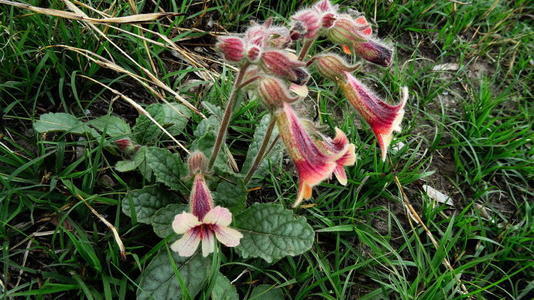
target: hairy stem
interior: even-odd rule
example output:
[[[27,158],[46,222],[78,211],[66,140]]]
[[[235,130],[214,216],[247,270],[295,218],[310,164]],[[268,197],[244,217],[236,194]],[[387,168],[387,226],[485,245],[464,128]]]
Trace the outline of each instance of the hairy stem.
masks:
[[[232,113],[236,102],[239,89],[244,76],[249,65],[248,63],[244,63],[241,67],[234,82],[224,113],[220,128],[219,128],[212,153],[211,154],[208,166],[210,170],[214,164],[218,154],[220,151],[229,125]]]
[[[246,185],[250,180],[258,168],[266,154],[268,149],[269,144],[274,128],[276,121],[275,123],[275,119],[272,115],[265,133],[262,143],[254,160],[244,179],[244,184]]]
[[[298,60],[303,61],[306,56],[307,55],[309,50],[315,41],[315,39],[306,39],[303,46],[300,50],[300,52],[298,56]]]

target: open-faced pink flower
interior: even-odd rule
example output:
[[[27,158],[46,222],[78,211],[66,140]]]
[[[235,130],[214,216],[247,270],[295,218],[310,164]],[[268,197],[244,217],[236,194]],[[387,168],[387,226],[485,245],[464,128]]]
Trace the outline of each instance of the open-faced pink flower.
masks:
[[[341,185],[347,185],[347,176],[344,167],[347,166],[352,166],[356,161],[355,146],[354,144],[350,144],[346,135],[343,131],[336,127],[335,130],[336,134],[334,139],[329,138],[324,136],[322,141],[320,141],[327,151],[333,154],[338,153],[344,151],[344,155],[343,155],[336,160],[336,167],[334,170],[334,174]]]
[[[175,216],[172,226],[173,230],[178,234],[183,234],[182,237],[171,245],[171,249],[176,252],[181,256],[189,257],[193,255],[202,241],[202,253],[204,258],[215,250],[215,239],[228,247],[234,247],[239,245],[240,239],[244,236],[238,231],[229,227],[232,220],[232,214],[228,209],[218,206],[214,207],[211,193],[209,190],[201,170],[206,167],[205,156],[199,152],[192,154],[189,162],[190,168],[193,167],[190,171],[194,176],[194,180],[190,197],[190,212],[183,212]]]
[[[275,116],[280,135],[292,160],[296,167],[299,178],[299,186],[297,198],[293,207],[297,207],[303,200],[311,198],[312,194],[312,188],[324,180],[330,178],[339,165],[347,166],[350,165],[350,159],[342,160],[348,151],[353,153],[348,155],[351,158],[354,153],[354,145],[346,143],[348,141],[329,141],[325,142],[312,138],[306,129],[306,125],[300,120],[291,106],[287,103],[283,103],[282,107],[275,112]],[[335,146],[339,145],[341,149]]]
[[[351,104],[360,114],[371,127],[377,139],[381,152],[381,157],[383,161],[386,159],[387,151],[393,136],[393,131],[400,132],[401,128],[400,124],[404,115],[404,107],[408,97],[406,88],[402,88],[403,96],[399,104],[395,105],[391,105],[381,100],[362,83],[347,72],[345,72],[346,79],[338,81],[339,85],[345,96]]]
[[[266,47],[270,47],[278,49],[284,49],[288,46],[291,41],[289,31],[287,28],[279,26],[272,26],[272,19],[268,19],[262,24],[254,24],[246,30],[244,37],[248,47],[257,46],[262,48]]]

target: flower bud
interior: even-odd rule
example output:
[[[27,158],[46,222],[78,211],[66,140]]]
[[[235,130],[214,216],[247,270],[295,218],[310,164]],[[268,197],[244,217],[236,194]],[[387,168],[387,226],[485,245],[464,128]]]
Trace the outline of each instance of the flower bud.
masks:
[[[305,63],[298,60],[295,55],[288,52],[277,50],[271,50],[263,53],[261,60],[261,67],[267,72],[279,76],[284,79],[287,79],[293,82],[300,81],[304,79],[308,79],[309,75],[307,73],[302,67],[304,67]]]
[[[283,81],[277,78],[270,76],[265,76],[258,80],[258,86],[257,90],[260,97],[269,108],[281,107],[284,102],[293,102],[299,99],[297,96],[291,96],[287,87]]]
[[[334,12],[336,11],[336,7],[331,4],[329,0],[321,0],[314,5],[314,8],[320,12]]]
[[[135,144],[128,138],[125,138],[117,140],[116,139],[115,143],[121,151],[127,154],[132,154],[138,150],[140,146]]]
[[[294,31],[300,30],[300,34],[305,38],[311,39],[316,37],[322,24],[321,14],[317,10],[313,9],[306,9],[296,13],[295,15],[291,17],[295,22]],[[294,34],[291,35],[294,36]]]
[[[344,79],[345,77],[344,72],[351,72],[355,71],[358,67],[356,65],[352,66],[347,63],[343,58],[335,54],[327,53],[328,54],[319,55],[313,58],[311,61],[314,65],[319,73],[323,76],[331,80],[336,81],[340,79]]]
[[[198,174],[203,174],[207,173],[208,167],[208,161],[206,157],[203,153],[199,151],[194,151],[196,152],[191,153],[188,160],[189,174],[191,176]]]
[[[242,60],[244,56],[245,49],[245,45],[244,41],[240,38],[236,37],[219,37],[218,42],[215,47],[221,52],[226,60],[234,62],[238,62]]]
[[[248,58],[250,62],[257,62],[261,55],[261,49],[258,45],[254,45],[247,49],[247,58]]]
[[[392,62],[392,50],[381,44],[372,40],[366,42],[354,43],[353,48],[354,52],[363,58],[373,63],[386,67],[390,66]]]

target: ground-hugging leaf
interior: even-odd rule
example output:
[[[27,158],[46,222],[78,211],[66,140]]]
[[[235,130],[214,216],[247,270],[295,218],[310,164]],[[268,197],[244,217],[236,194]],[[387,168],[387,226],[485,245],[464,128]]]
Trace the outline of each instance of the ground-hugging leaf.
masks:
[[[151,218],[151,223],[153,230],[159,237],[164,238],[170,235],[174,232],[171,225],[173,220],[176,215],[188,210],[188,205],[184,204],[179,204],[173,203],[161,208],[154,213]]]
[[[179,191],[183,194],[188,194],[189,190],[181,179],[186,173],[185,167],[180,157],[166,149],[155,147],[150,147],[146,149],[146,160],[147,164],[151,169],[155,176],[157,181],[166,185],[171,189]]]
[[[252,142],[250,144],[247,153],[245,161],[241,170],[241,174],[246,174],[251,167],[254,160],[259,150],[265,136],[267,127],[268,127],[270,120],[270,114],[267,114],[262,118],[255,131]],[[283,156],[283,148],[281,143],[277,142],[275,145],[265,156],[254,174],[254,177],[261,177],[265,175],[268,170],[269,164],[277,164],[282,160]],[[271,136],[269,143],[269,146],[275,140],[279,130],[275,127]]]
[[[131,159],[127,160],[118,161],[115,166],[115,169],[119,172],[127,172],[132,171],[139,167],[145,160],[146,147],[140,147],[136,152]]]
[[[219,183],[217,187],[215,192],[213,193],[215,202],[216,204],[230,209],[234,213],[240,212],[243,208],[244,209],[247,198],[247,192],[246,188],[243,183],[240,179],[236,178],[237,183],[231,183],[227,181],[223,180]]]
[[[256,203],[240,214],[236,216],[234,226],[242,232],[243,236],[238,247],[235,248],[243,258],[254,257],[260,257],[269,263],[284,257],[302,254],[310,249],[314,240],[314,231],[303,216],[295,216],[292,210],[288,210],[277,204],[265,203]]]
[[[40,116],[40,119],[34,123],[34,128],[38,133],[42,133],[53,132],[61,131],[74,134],[89,134],[95,137],[99,136],[97,132],[86,124],[78,119],[74,116],[70,114],[64,113],[48,113]]]
[[[283,300],[284,296],[282,290],[279,288],[274,288],[273,286],[266,284],[262,284],[257,286],[253,289],[253,290],[248,300]]]
[[[135,219],[139,222],[147,224],[150,224],[151,218],[157,210],[171,203],[176,201],[171,193],[162,189],[157,186],[146,186],[142,189],[134,190],[129,191],[122,201],[122,211],[128,216]]]
[[[182,291],[177,277],[175,271],[179,272],[182,279],[189,292],[189,295],[193,298],[198,294],[207,278],[210,267],[211,258],[204,258],[198,253],[191,257],[182,257],[175,253],[169,254],[169,252],[164,250],[157,254],[142,273],[140,277],[137,295],[137,300],[152,299],[162,300],[171,299],[173,300],[182,298]]]
[[[212,290],[211,295],[211,300],[239,300],[239,296],[235,287],[231,283],[229,279],[219,272],[218,272],[215,279],[215,284]]]
[[[99,131],[106,134],[111,137],[123,137],[127,136],[131,134],[131,130],[129,125],[121,118],[114,116],[110,115],[106,115],[87,122],[87,124],[93,127]]]
[[[146,111],[163,127],[172,135],[177,135],[181,133],[185,127],[191,115],[191,111],[184,106],[176,103],[170,104],[158,104],[152,104],[146,107]],[[151,145],[157,142],[164,133],[147,117],[141,114],[137,119],[133,131],[136,141],[141,144]]]

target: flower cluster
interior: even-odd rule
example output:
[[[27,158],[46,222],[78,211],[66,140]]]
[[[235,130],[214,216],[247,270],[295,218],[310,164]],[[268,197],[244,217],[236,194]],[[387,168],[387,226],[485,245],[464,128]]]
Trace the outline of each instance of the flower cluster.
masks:
[[[293,107],[295,102],[307,96],[308,92],[307,85],[310,75],[308,68],[313,67],[319,74],[336,83],[348,101],[359,113],[372,129],[380,147],[382,160],[386,160],[387,150],[393,136],[393,131],[399,131],[407,98],[407,90],[398,105],[392,105],[383,101],[365,85],[353,75],[359,65],[349,65],[342,56],[332,53],[320,53],[308,58],[309,51],[319,36],[323,36],[340,47],[346,55],[356,55],[379,66],[388,67],[392,64],[392,50],[373,36],[373,30],[364,16],[353,16],[342,12],[327,0],[321,0],[311,7],[300,10],[293,15],[289,27],[275,25],[271,18],[260,24],[252,24],[243,34],[219,37],[216,47],[226,61],[239,66],[239,72],[230,95],[209,163],[201,153],[194,153],[189,160],[190,170],[194,179],[190,200],[190,212],[177,215],[173,223],[174,231],[184,236],[172,245],[172,249],[184,256],[192,256],[201,241],[204,256],[214,251],[215,238],[228,247],[237,246],[242,235],[237,230],[227,227],[231,222],[231,214],[226,208],[214,207],[204,174],[212,168],[224,140],[238,92],[244,88],[254,91],[262,101],[271,114],[271,126],[277,126],[280,137],[298,173],[298,191],[294,207],[311,198],[313,187],[334,176],[343,186],[348,183],[345,167],[354,165],[356,160],[355,147],[342,130],[336,127],[333,139],[322,133],[309,121],[299,116]],[[266,149],[272,130],[268,131],[260,149]],[[265,151],[259,151],[254,164],[260,163]],[[297,54],[290,48],[295,45],[301,45]],[[246,174],[245,184],[252,174]],[[250,173],[256,170],[253,164]]]

